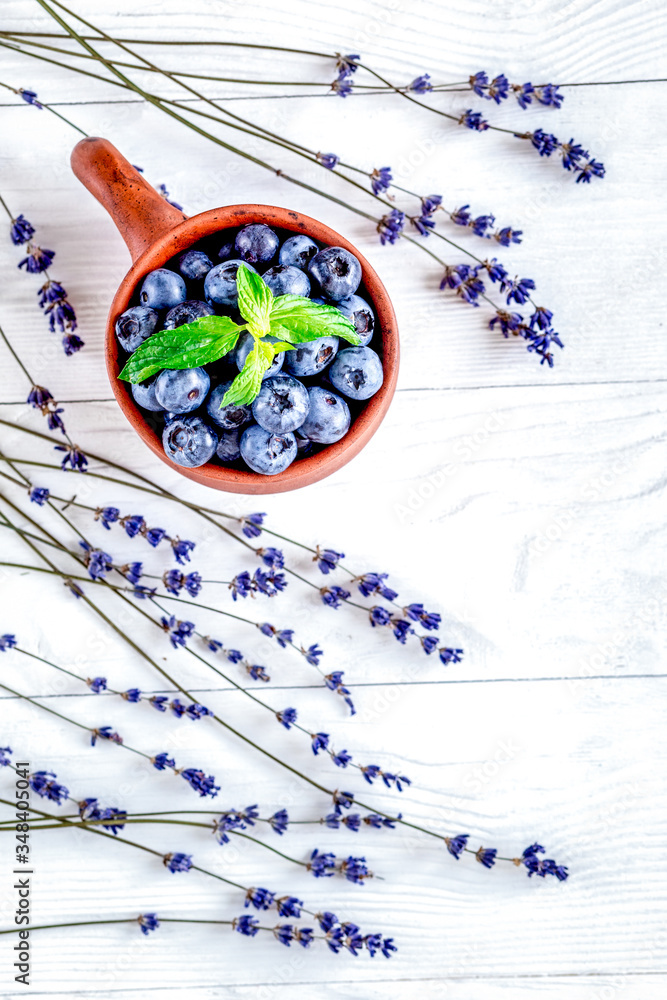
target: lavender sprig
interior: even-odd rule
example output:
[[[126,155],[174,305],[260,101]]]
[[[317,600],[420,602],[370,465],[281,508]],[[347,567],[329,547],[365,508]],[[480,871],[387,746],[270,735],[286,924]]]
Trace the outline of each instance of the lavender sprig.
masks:
[[[41,248],[31,241],[36,231],[31,223],[21,214],[14,217],[5,200],[0,195],[0,203],[10,219],[10,240],[15,245],[26,245],[26,255],[17,266],[25,269],[29,273],[45,275],[46,281],[37,292],[39,305],[48,318],[51,332],[58,330],[63,334],[62,343],[65,354],[69,356],[75,353],[83,347],[84,343],[74,332],[77,328],[76,314],[63,285],[49,276],[48,269],[51,265],[55,256],[55,251]]]

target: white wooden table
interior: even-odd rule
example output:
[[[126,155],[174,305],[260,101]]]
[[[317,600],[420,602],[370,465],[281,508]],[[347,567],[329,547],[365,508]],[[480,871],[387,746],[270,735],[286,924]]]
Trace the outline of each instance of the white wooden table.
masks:
[[[182,850],[240,883],[286,889],[394,936],[401,950],[392,961],[298,950],[209,926],[165,925],[147,940],[131,926],[34,933],[32,988],[13,984],[10,935],[0,938],[1,996],[306,998],[658,1000],[667,985],[665,946],[665,522],[664,83],[632,82],[664,76],[665,9],[657,0],[625,4],[612,0],[499,0],[494,4],[342,0],[335,4],[161,0],[146,4],[117,0],[112,14],[93,0],[77,0],[76,10],[123,37],[248,40],[360,54],[399,83],[426,71],[437,81],[463,79],[480,68],[518,80],[627,84],[568,87],[561,111],[476,106],[499,123],[575,136],[607,165],[607,178],[587,187],[507,136],[475,135],[393,97],[262,99],[259,86],[233,107],[272,128],[369,168],[391,165],[403,184],[522,228],[525,242],[498,256],[538,282],[539,300],[552,307],[566,345],[550,372],[518,344],[487,331],[482,314],[437,291],[438,272],[417,249],[380,246],[370,225],[334,204],[244,164],[114,89],[2,50],[0,80],[33,89],[90,133],[105,135],[193,214],[220,203],[263,202],[294,207],[346,233],[377,268],[396,304],[404,352],[398,390],[385,424],[360,457],[331,478],[302,493],[229,502],[243,511],[265,510],[277,531],[344,549],[351,566],[389,571],[401,594],[444,613],[443,637],[467,650],[463,664],[447,668],[374,632],[347,610],[329,613],[295,583],[277,603],[254,608],[325,647],[327,667],[344,667],[360,710],[352,720],[292,657],[210,617],[204,627],[269,662],[275,679],[260,693],[280,708],[289,703],[361,759],[403,769],[415,782],[399,799],[404,815],[513,855],[537,838],[572,874],[566,884],[532,879],[508,865],[486,871],[472,859],[455,862],[438,842],[397,831],[290,833],[281,845],[301,858],[313,847],[365,855],[384,879],[363,886],[312,880],[257,847],[225,852],[205,832],[139,827],[136,838],[161,850]],[[64,282],[78,311],[85,351],[66,360],[33,301],[39,278],[17,273],[18,249],[0,239],[0,322],[29,366],[63,404],[74,439],[204,503],[210,496],[158,464],[132,433],[112,398],[101,358],[105,311],[128,262],[125,248],[106,215],[69,172],[68,155],[76,136],[61,121],[2,94],[2,196],[37,227],[38,241],[58,252],[51,274]],[[172,875],[143,853],[80,833],[56,830],[34,835],[37,923],[132,915],[139,912],[227,919],[242,911],[238,895],[196,874]],[[10,653],[0,662],[6,682],[89,724],[98,713],[145,749],[170,740],[183,764],[206,766],[221,780],[220,809],[257,802],[268,812],[289,801],[292,815],[319,817],[328,803],[206,722],[188,726],[110,699],[86,705],[77,687]],[[91,795],[129,809],[194,808],[192,794],[110,745],[88,748],[85,735],[26,704],[2,698],[2,738],[35,767],[53,769],[78,798]],[[84,673],[106,674],[115,685],[160,688],[149,668],[48,578],[4,576],[0,631],[15,632],[24,646]],[[205,673],[145,631],[145,642],[218,710],[311,775],[361,791],[362,782],[334,770],[233,691],[216,688]],[[76,485],[95,504],[114,503],[201,544],[192,565],[206,577],[247,567],[234,547],[204,543],[200,521],[167,505],[91,479]],[[39,415],[26,412],[24,379],[6,352],[0,352],[1,416],[43,429]],[[261,62],[241,50],[191,50],[193,71],[250,77]],[[116,532],[107,534],[78,514],[72,515],[120,560],[141,559],[161,573],[172,560]],[[328,80],[329,70],[316,60],[264,57],[263,76]],[[2,28],[40,31],[51,23],[31,0],[4,0]],[[15,903],[7,851],[3,851],[1,925],[9,927]],[[2,449],[38,457],[48,449],[2,430]],[[298,165],[301,175],[341,195],[334,178]],[[20,543],[3,536],[2,552],[15,561],[31,561]],[[363,788],[378,808],[396,809],[398,796]],[[442,108],[464,109],[473,102],[463,95],[429,99]],[[287,152],[260,147],[279,168],[296,168]],[[184,65],[185,54],[154,48],[166,66]],[[66,526],[44,514],[55,535],[71,543]],[[208,93],[238,97],[239,87],[218,83]],[[55,489],[63,480],[53,472],[39,480]]]

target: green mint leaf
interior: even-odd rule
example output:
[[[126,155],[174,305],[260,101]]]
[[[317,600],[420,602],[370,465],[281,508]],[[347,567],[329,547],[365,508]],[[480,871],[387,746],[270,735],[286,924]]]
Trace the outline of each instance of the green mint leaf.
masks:
[[[272,343],[275,353],[295,349],[295,345],[282,341],[278,340]]]
[[[294,295],[284,295],[274,298],[271,306],[270,319],[270,331],[273,336],[296,344],[311,341],[324,336],[337,336],[358,347],[361,342],[353,323],[344,316],[335,306],[315,303],[310,299]]]
[[[273,298],[273,294],[261,277],[244,266],[238,268],[236,280],[237,284],[239,310],[246,321],[249,329],[255,337],[264,337],[269,331],[269,317]]]
[[[221,358],[234,347],[242,329],[227,316],[206,316],[172,330],[161,330],[154,333],[131,355],[118,378],[133,383],[138,383],[164,369],[185,369],[201,366]]]
[[[263,374],[271,366],[275,353],[275,345],[260,339],[256,339],[254,346],[248,355],[243,368],[223,397],[221,407],[230,404],[240,405],[251,403],[257,396],[261,387]]]

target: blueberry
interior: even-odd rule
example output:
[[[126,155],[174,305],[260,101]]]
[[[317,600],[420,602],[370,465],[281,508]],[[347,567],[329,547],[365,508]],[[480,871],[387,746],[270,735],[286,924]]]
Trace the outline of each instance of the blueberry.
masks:
[[[162,412],[163,408],[158,402],[155,395],[155,377],[147,382],[131,384],[131,392],[136,403],[144,409],[155,412]]]
[[[166,268],[160,268],[149,273],[145,278],[141,287],[139,296],[141,304],[157,310],[168,309],[186,300],[187,294],[185,282],[181,276]]]
[[[270,268],[264,273],[263,278],[266,284],[271,290],[275,296],[290,294],[306,297],[310,295],[311,288],[309,278],[305,273],[294,266],[285,264],[279,264]]]
[[[297,446],[294,434],[290,432],[280,435],[270,433],[255,423],[244,430],[241,437],[240,446],[241,456],[248,466],[255,472],[266,475],[275,475],[285,471],[297,455]]]
[[[262,262],[266,263],[272,260],[279,246],[279,240],[277,234],[269,227],[263,224],[250,224],[241,229],[235,239],[235,248],[239,258],[250,263]]]
[[[115,333],[122,348],[130,354],[134,351],[155,331],[159,318],[158,314],[154,309],[141,305],[129,308],[118,317],[115,324]]]
[[[155,387],[156,399],[164,409],[176,414],[188,413],[198,408],[204,400],[210,386],[210,378],[206,371],[201,367],[189,369],[164,370],[157,377]]]
[[[230,380],[217,385],[211,392],[206,403],[207,411],[210,419],[221,428],[226,431],[242,428],[252,420],[252,413],[250,405],[227,404],[221,407],[221,403],[226,392],[232,384]]]
[[[300,434],[305,435],[310,441],[320,444],[329,444],[340,440],[349,430],[351,419],[349,407],[346,401],[336,394],[320,386],[313,386],[308,390],[309,402],[309,409],[308,416],[299,429]]]
[[[382,364],[377,354],[370,347],[350,347],[339,352],[328,373],[331,382],[335,389],[354,400],[366,400],[376,393],[383,383],[383,373]]]
[[[235,353],[235,359],[238,370],[241,371],[250,352],[253,346],[253,338],[250,333],[246,332],[240,336]],[[263,379],[276,375],[282,367],[285,356],[285,352],[279,352],[275,356],[271,365],[263,375]],[[269,335],[263,338],[269,342],[275,343],[278,339]]]
[[[313,256],[318,252],[319,248],[317,244],[309,237],[304,234],[297,234],[285,240],[279,251],[279,263],[282,264],[295,266],[305,271]]]
[[[178,259],[179,270],[182,276],[187,279],[193,281],[203,280],[214,265],[206,253],[196,250],[191,250],[182,254]]]
[[[238,299],[236,280],[238,270],[241,265],[245,265],[250,270],[256,273],[255,269],[241,260],[235,259],[217,265],[207,274],[204,284],[205,297],[208,303],[236,307]]]
[[[232,240],[221,247],[218,254],[218,259],[221,261],[226,261],[233,258],[235,254],[235,250],[234,241]]]
[[[309,438],[302,433],[301,429],[297,429],[294,433],[296,441],[298,458],[305,457],[313,451],[313,444]]]
[[[347,319],[354,323],[356,331],[361,339],[361,346],[367,346],[373,336],[375,325],[375,318],[373,310],[367,301],[358,295],[354,294],[337,303],[337,307]]]
[[[221,431],[216,452],[217,457],[224,463],[230,463],[238,461],[241,457],[240,444],[241,428],[236,428],[235,430]]]
[[[318,284],[324,294],[334,302],[338,302],[354,294],[358,289],[362,275],[360,263],[355,256],[345,249],[340,247],[327,247],[313,256],[308,267],[309,274]]]
[[[263,381],[260,391],[252,405],[252,413],[254,418],[263,429],[275,434],[283,434],[292,431],[301,426],[308,414],[309,404],[308,392],[302,384],[290,376],[282,374]]]
[[[339,341],[337,337],[331,336],[325,336],[316,340],[297,345],[294,349],[286,353],[284,369],[294,376],[301,377],[311,376],[320,373],[332,362],[339,348]]]
[[[188,300],[174,307],[168,312],[164,322],[164,329],[170,330],[192,322],[204,316],[214,315],[214,310],[208,303],[198,300]]]
[[[217,434],[198,416],[192,415],[174,419],[165,426],[162,439],[165,453],[170,460],[176,464],[188,468],[199,467],[209,461],[215,453],[218,441]]]

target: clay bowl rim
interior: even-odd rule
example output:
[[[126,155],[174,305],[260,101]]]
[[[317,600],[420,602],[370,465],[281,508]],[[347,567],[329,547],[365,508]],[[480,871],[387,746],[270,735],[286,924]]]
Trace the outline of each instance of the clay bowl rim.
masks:
[[[133,264],[121,282],[110,307],[105,336],[105,349],[107,372],[115,396],[123,413],[142,440],[154,454],[175,471],[201,484],[223,491],[250,494],[269,494],[301,488],[327,477],[342,467],[359,453],[379,427],[391,403],[397,382],[399,357],[399,341],[395,313],[388,294],[376,272],[352,243],[334,230],[319,221],[295,211],[272,206],[243,204],[211,209],[188,218],[154,241]],[[283,473],[271,476],[209,463],[191,470],[175,465],[165,456],[160,435],[150,426],[131,394],[129,383],[118,380],[121,350],[114,329],[116,318],[129,306],[140,280],[149,272],[164,265],[176,255],[203,239],[227,229],[234,229],[254,222],[260,222],[296,233],[305,233],[325,245],[342,246],[357,256],[362,268],[361,291],[365,293],[375,310],[382,342],[383,385],[358,414],[345,437],[311,456],[295,460]]]

